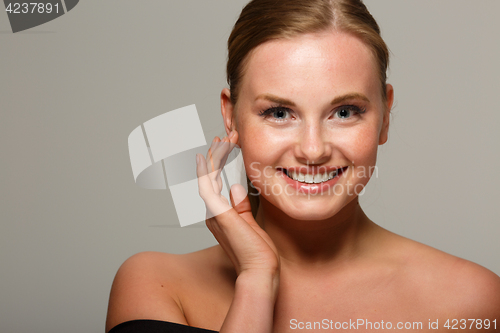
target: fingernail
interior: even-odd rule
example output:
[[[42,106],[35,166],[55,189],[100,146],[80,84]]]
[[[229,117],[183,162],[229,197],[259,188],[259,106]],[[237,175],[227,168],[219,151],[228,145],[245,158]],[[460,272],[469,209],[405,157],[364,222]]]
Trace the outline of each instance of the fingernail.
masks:
[[[232,139],[230,138],[234,137],[235,133],[235,132],[236,131],[232,130],[229,135],[229,139]]]
[[[199,164],[200,164],[201,161],[200,154],[196,154],[196,163]]]

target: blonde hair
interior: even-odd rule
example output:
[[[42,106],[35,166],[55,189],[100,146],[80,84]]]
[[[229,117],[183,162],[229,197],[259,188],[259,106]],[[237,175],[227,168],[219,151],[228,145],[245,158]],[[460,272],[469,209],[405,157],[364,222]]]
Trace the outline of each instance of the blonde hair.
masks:
[[[351,34],[363,41],[367,47],[371,50],[377,65],[383,100],[386,100],[386,74],[389,63],[389,51],[380,34],[380,28],[361,0],[251,0],[243,9],[228,39],[227,81],[229,85],[231,103],[236,107],[239,90],[239,85],[243,76],[250,52],[258,46],[268,41],[276,39],[291,38],[301,34],[321,32],[330,29]],[[258,193],[247,178],[249,189],[249,196],[252,207],[252,212],[255,218],[259,202]]]

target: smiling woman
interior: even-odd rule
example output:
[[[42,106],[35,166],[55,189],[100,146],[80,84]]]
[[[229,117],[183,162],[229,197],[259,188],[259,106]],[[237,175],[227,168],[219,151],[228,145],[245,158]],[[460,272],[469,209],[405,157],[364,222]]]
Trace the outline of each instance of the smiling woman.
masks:
[[[233,125],[240,136],[239,144],[242,149],[249,179],[260,192],[268,193],[274,188],[296,187],[299,193],[322,193],[335,184],[340,195],[289,195],[282,191],[282,195],[260,195],[261,204],[266,205],[266,201],[279,208],[290,217],[300,220],[322,220],[335,215],[348,203],[355,198],[354,187],[362,188],[370,179],[356,177],[360,170],[369,168],[376,163],[377,146],[387,140],[389,113],[393,97],[392,87],[387,84],[387,99],[382,95],[373,56],[368,47],[362,41],[351,34],[329,30],[315,33],[301,34],[293,38],[270,41],[262,44],[253,51],[241,82],[241,91],[235,105],[230,100],[230,90],[224,90],[222,97],[224,119],[229,131]],[[273,177],[268,177],[257,165],[262,169],[270,165],[277,170],[294,170],[303,175],[304,181],[296,181],[279,172]],[[339,173],[333,180],[319,184],[306,182],[320,175],[346,168],[341,177]],[[266,150],[266,146],[274,148]]]
[[[200,194],[212,216],[205,222],[220,245],[185,255],[146,252],[133,256],[122,265],[113,284],[107,318],[107,330],[114,333],[162,330],[169,332],[202,332],[206,329],[223,332],[288,332],[303,322],[327,324],[313,329],[334,329],[335,325],[363,321],[363,329],[397,328],[399,323],[417,323],[416,329],[431,330],[430,318],[442,325],[451,319],[471,318],[491,322],[500,317],[500,278],[485,268],[389,232],[370,220],[359,205],[358,197],[368,182],[376,165],[378,147],[387,141],[394,90],[386,81],[388,53],[376,23],[360,0],[285,0],[281,1],[253,0],[244,8],[229,39],[228,79],[229,87],[221,91],[221,111],[228,136],[223,139],[215,138],[206,158],[197,155],[197,169]],[[220,171],[233,145],[241,146],[247,176],[254,190],[248,196],[242,186],[234,185],[231,190],[232,208],[222,194]],[[256,193],[260,201],[250,204]]]

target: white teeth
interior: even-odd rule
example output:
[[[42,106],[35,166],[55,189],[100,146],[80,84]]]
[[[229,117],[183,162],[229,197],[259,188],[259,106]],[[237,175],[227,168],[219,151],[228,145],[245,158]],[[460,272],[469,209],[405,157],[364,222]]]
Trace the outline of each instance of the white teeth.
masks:
[[[314,183],[318,183],[322,182],[323,178],[321,174],[316,174],[314,177]]]
[[[311,184],[312,183],[319,183],[327,181],[337,176],[338,170],[334,171],[332,171],[329,173],[326,172],[322,174],[315,174],[317,175],[298,173],[294,171],[288,171],[288,176],[293,179],[297,181]]]
[[[309,174],[306,174],[305,177],[305,182],[308,183],[312,183],[314,182],[313,175]]]

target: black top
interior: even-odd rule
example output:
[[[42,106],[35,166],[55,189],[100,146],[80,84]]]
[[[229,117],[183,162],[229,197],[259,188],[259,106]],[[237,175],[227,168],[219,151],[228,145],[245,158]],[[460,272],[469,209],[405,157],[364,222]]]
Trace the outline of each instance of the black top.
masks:
[[[216,331],[193,327],[171,322],[154,320],[132,320],[120,324],[112,328],[108,333],[217,333]]]

